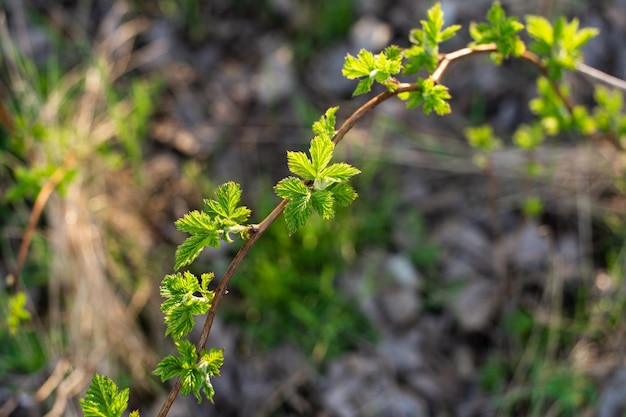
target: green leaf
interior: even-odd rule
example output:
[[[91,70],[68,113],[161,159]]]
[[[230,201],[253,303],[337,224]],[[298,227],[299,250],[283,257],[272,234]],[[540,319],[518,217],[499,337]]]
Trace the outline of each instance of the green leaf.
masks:
[[[202,274],[202,287],[198,282],[197,278],[187,270],[184,274],[179,273],[168,275],[164,278],[160,287],[160,293],[164,300],[161,306],[161,311],[165,313],[165,321],[167,325],[166,331],[166,335],[171,335],[174,340],[181,338],[190,332],[194,326],[194,316],[205,314],[210,307],[213,300],[213,292],[208,290],[208,285],[214,274]],[[202,296],[195,296],[198,292]]]
[[[310,148],[311,162],[316,178],[320,176],[320,172],[326,167],[332,158],[335,145],[328,137],[322,136],[316,136],[311,142]]]
[[[241,197],[241,190],[239,184],[232,182],[228,182],[218,187],[216,194],[216,200],[205,200],[205,210],[210,214],[221,217],[223,219],[227,219],[237,224],[243,223],[247,221],[251,212],[246,206],[238,207]]]
[[[497,47],[498,53],[492,56],[496,63],[501,63],[502,59],[511,56],[520,56],[525,50],[525,46],[523,42],[517,34],[524,28],[524,25],[518,21],[516,17],[507,17],[499,2],[494,2],[487,14],[487,19],[490,24],[483,23],[477,24],[473,22],[470,26],[470,34],[474,41],[470,46],[484,44],[495,43]]]
[[[20,291],[15,294],[10,296],[8,300],[8,312],[7,323],[10,334],[15,335],[19,327],[21,322],[27,321],[31,319],[31,314],[26,308],[27,297],[26,292]]]
[[[489,125],[484,125],[479,127],[472,127],[465,129],[465,135],[467,138],[471,147],[483,153],[491,153],[496,149],[501,147],[501,140],[495,136],[492,127]]]
[[[355,89],[353,93],[353,96],[355,96],[363,94],[370,92],[375,80],[372,78],[368,77],[360,80]]]
[[[453,25],[447,28],[442,31],[444,23],[444,14],[439,3],[437,3],[427,11],[428,20],[420,20],[421,25],[421,29],[413,29],[410,33],[409,40],[414,46],[404,52],[407,59],[405,66],[405,74],[412,74],[417,72],[424,67],[429,71],[434,71],[438,63],[439,49],[439,43],[449,40],[461,27],[458,25]]]
[[[346,180],[355,175],[359,174],[362,171],[346,163],[336,163],[327,167],[320,172],[319,177],[325,179],[329,179],[335,182],[340,182]]]
[[[312,126],[312,129],[315,135],[325,137],[332,139],[335,133],[336,113],[339,107],[330,107],[326,112],[319,120],[314,122]]]
[[[274,188],[277,195],[282,198],[292,200],[301,198],[304,196],[308,196],[310,192],[306,185],[299,179],[294,177],[288,177],[281,180]]]
[[[181,384],[181,391],[184,396],[193,393],[200,404],[201,400],[201,395],[203,392],[209,400],[213,402],[214,391],[210,379],[211,377],[219,375],[219,369],[223,363],[223,352],[219,349],[213,349],[209,352],[202,349],[197,356],[195,347],[189,340],[179,340],[176,345],[180,356],[168,355],[157,366],[153,374],[161,376],[162,381],[179,376]]]
[[[311,207],[310,194],[305,196],[301,196],[297,198],[291,199],[285,208],[284,214],[289,234],[293,234],[306,223],[311,214]]]
[[[205,233],[216,232],[216,228],[212,218],[209,214],[195,210],[194,211],[187,213],[180,219],[175,222],[176,228],[180,231],[191,234],[201,234]]]
[[[288,166],[289,170],[294,174],[304,179],[309,180],[314,180],[316,172],[313,167],[311,162],[304,152],[299,152],[287,151]]]
[[[334,199],[333,195],[330,191],[326,190],[322,190],[320,191],[316,191],[311,194],[311,204],[314,209],[326,220],[332,219],[334,217],[335,213],[333,206],[334,206]]]
[[[589,28],[578,30],[579,26],[578,20],[574,18],[569,22],[563,17],[559,17],[552,26],[544,17],[531,15],[526,17],[527,23],[527,30],[529,34],[534,41],[529,48],[546,59],[548,71],[548,75],[551,79],[558,80],[562,78],[562,72],[564,69],[571,70],[575,69],[577,63],[583,59],[582,47],[598,34],[597,29]]]
[[[375,69],[375,60],[373,54],[365,49],[361,49],[357,55],[357,57],[352,56],[351,54],[347,54],[342,71],[343,76],[349,79],[353,79],[366,76],[369,77],[371,72]]]
[[[216,230],[189,236],[177,249],[175,255],[175,260],[174,271],[192,263],[199,255],[205,247],[212,247],[219,248],[219,236]]]
[[[90,386],[84,398],[80,399],[81,408],[85,417],[119,417],[126,409],[129,397],[129,389],[127,388],[119,392],[115,383],[109,378],[105,376],[101,376],[96,373],[93,378]]]
[[[392,81],[392,76],[399,73],[402,69],[402,56],[400,48],[396,46],[390,46],[375,56],[370,52],[362,49],[356,57],[349,54],[346,57],[342,73],[348,79],[364,78],[360,80],[353,94],[353,96],[369,92],[374,82],[382,83],[389,90],[397,89],[397,84]]]
[[[524,150],[531,150],[535,149],[543,143],[545,135],[542,128],[540,124],[535,124],[531,125],[522,125],[517,129],[513,135],[513,140],[516,145],[520,148]]]
[[[337,183],[329,187],[328,190],[332,192],[336,203],[343,207],[347,207],[356,199],[358,195],[352,187],[347,183]]]
[[[420,78],[417,83],[419,88],[418,91],[413,91],[401,94],[398,95],[400,99],[407,101],[407,108],[412,108],[423,104],[423,110],[424,114],[430,114],[433,110],[439,115],[444,115],[451,112],[450,106],[446,100],[450,99],[451,97],[448,91],[447,87],[437,84],[430,78],[424,79]]]

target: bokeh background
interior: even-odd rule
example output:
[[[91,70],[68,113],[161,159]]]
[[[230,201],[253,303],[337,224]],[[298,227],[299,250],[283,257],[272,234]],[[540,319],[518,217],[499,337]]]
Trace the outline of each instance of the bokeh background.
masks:
[[[338,155],[364,171],[353,181],[361,197],[329,223],[314,216],[305,229],[290,237],[282,220],[276,223],[254,248],[233,280],[208,344],[226,349],[222,376],[214,378],[215,404],[179,397],[169,416],[442,416],[621,416],[626,406],[624,244],[623,153],[585,138],[566,136],[551,139],[535,154],[544,171],[533,182],[526,179],[524,154],[509,145],[515,127],[534,118],[527,104],[536,94],[537,69],[515,60],[496,68],[485,56],[454,63],[442,81],[451,89],[453,114],[444,117],[426,116],[394,100],[384,103],[355,127],[337,149]],[[19,262],[19,248],[40,194],[53,189],[38,220],[18,285],[27,292],[31,318],[14,334],[0,328],[0,416],[82,416],[78,403],[96,370],[131,390],[131,408],[155,416],[169,388],[151,374],[160,357],[175,351],[170,339],[165,339],[158,284],[173,268],[175,247],[186,237],[175,229],[173,222],[211,196],[217,185],[232,179],[243,185],[243,202],[253,209],[252,221],[260,221],[279,202],[271,187],[287,173],[285,150],[307,150],[313,123],[328,107],[338,105],[340,123],[368,98],[350,96],[356,84],[340,76],[345,55],[365,48],[375,52],[392,43],[407,47],[409,30],[417,26],[434,2],[409,0],[115,0],[86,1],[0,0],[0,117],[0,275],[7,278]],[[597,27],[601,34],[585,48],[585,63],[622,79],[626,70],[626,1],[510,0],[501,2],[509,14],[577,17],[583,26]],[[469,43],[469,22],[483,20],[491,1],[442,0],[446,23],[464,25],[458,35],[441,47],[445,53]],[[492,176],[477,166],[462,131],[488,122],[506,145],[493,155]],[[203,252],[191,271],[223,273],[237,248],[237,244]],[[593,81],[578,74],[567,74],[574,95],[581,104],[593,105]],[[540,197],[544,209],[535,217],[524,216],[523,205],[529,193]],[[6,279],[0,305],[6,317],[8,296],[17,284]]]

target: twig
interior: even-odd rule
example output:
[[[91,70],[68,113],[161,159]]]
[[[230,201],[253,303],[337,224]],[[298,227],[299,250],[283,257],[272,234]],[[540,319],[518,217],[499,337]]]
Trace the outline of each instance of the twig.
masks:
[[[40,218],[44,208],[50,196],[54,190],[63,179],[67,173],[68,168],[74,165],[74,158],[71,154],[67,159],[63,167],[57,169],[42,187],[34,203],[32,211],[29,217],[29,222],[19,249],[16,265],[11,273],[6,278],[7,285],[12,287],[14,292],[18,292],[20,284],[20,275],[26,259],[30,245],[36,229],[37,224]]]
[[[598,70],[583,63],[576,64],[576,70],[587,76],[607,85],[621,90],[626,92],[626,81],[603,72]]]

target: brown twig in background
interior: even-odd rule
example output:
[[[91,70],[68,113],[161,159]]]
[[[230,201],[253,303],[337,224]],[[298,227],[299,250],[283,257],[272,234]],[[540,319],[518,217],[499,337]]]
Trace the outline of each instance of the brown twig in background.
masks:
[[[74,165],[74,158],[71,154],[66,160],[64,166],[57,168],[53,174],[44,184],[38,194],[29,217],[29,222],[22,241],[19,248],[16,264],[12,271],[5,279],[7,286],[12,288],[15,293],[19,291],[21,271],[24,265],[28,251],[38,223],[44,208],[50,196],[54,190],[66,175],[69,168]]]

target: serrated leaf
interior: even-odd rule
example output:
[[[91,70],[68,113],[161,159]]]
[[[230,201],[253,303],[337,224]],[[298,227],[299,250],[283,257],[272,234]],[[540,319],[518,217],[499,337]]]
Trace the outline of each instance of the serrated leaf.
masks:
[[[311,162],[312,167],[315,173],[315,178],[320,177],[320,172],[326,167],[332,158],[335,145],[327,136],[316,136],[311,142],[310,148]]]
[[[161,376],[162,381],[178,376],[180,377],[181,387],[181,394],[186,395],[193,393],[200,404],[201,400],[201,393],[204,392],[208,399],[213,401],[214,391],[210,379],[213,376],[219,375],[219,368],[223,362],[223,355],[219,349],[213,349],[208,354],[203,348],[197,357],[195,347],[189,340],[182,340],[177,342],[177,347],[179,352],[179,356],[167,356],[158,364],[154,374]]]
[[[177,270],[184,266],[191,264],[197,257],[205,247],[212,247],[219,248],[219,236],[217,231],[213,230],[191,236],[184,241],[177,249],[175,255],[175,261],[174,270]]]
[[[352,95],[356,96],[370,92],[374,82],[373,78],[368,77],[360,80]]]
[[[160,293],[164,300],[161,306],[161,310],[165,315],[165,323],[167,324],[166,335],[171,335],[174,340],[180,339],[191,331],[195,325],[194,316],[205,314],[210,307],[213,299],[213,292],[207,290],[208,284],[213,276],[213,274],[202,274],[202,287],[198,282],[197,278],[187,270],[184,274],[179,273],[175,274],[167,275],[163,280],[160,287]],[[199,292],[203,295],[200,297],[194,295]]]
[[[361,49],[356,58],[350,54],[347,54],[342,71],[343,76],[349,79],[353,79],[367,76],[368,78],[370,74],[374,69],[375,63],[373,54],[365,49]]]
[[[339,107],[330,107],[325,113],[319,120],[314,122],[312,126],[312,129],[315,135],[325,137],[332,139],[335,133],[336,113]]]
[[[449,103],[447,102],[451,97],[446,86],[440,85],[433,85],[430,89],[424,92],[423,97],[424,101],[423,106],[423,112],[427,115],[434,110],[439,115],[444,115],[450,113],[451,111]]]
[[[296,175],[304,179],[309,180],[313,180],[316,174],[311,162],[305,153],[299,152],[288,151],[287,153],[288,167],[291,172]]]
[[[177,220],[175,223],[176,228],[180,231],[191,234],[197,234],[210,232],[216,230],[213,220],[209,214],[195,210],[184,215],[183,218]]]
[[[220,376],[220,369],[223,364],[224,360],[223,349],[213,348],[208,352],[204,351],[200,359],[200,365],[207,367],[208,374],[211,376]]]
[[[470,34],[474,41],[471,45],[479,45],[483,44],[496,43],[498,53],[491,56],[497,64],[501,63],[502,59],[511,56],[519,56],[524,52],[525,46],[517,34],[520,31],[524,28],[524,25],[518,21],[516,17],[507,17],[499,2],[495,2],[487,13],[487,19],[491,24],[482,23],[480,24],[471,23],[470,28]]]
[[[140,414],[138,410],[136,410],[132,411],[129,415],[129,417],[140,417]]]
[[[129,395],[129,389],[127,388],[119,392],[115,383],[108,377],[99,375],[96,373],[93,378],[90,386],[84,398],[80,399],[81,408],[85,417],[117,417],[121,416],[127,406]]]
[[[232,182],[228,182],[218,187],[216,194],[216,200],[205,200],[205,207],[207,212],[219,217],[223,219],[227,219],[237,224],[246,222],[250,215],[251,211],[245,206],[237,207],[241,199],[242,192],[239,184]]]
[[[310,194],[306,196],[302,196],[298,198],[291,199],[289,203],[286,205],[284,213],[285,219],[289,234],[293,234],[306,223],[311,214]]]
[[[294,177],[288,177],[281,180],[274,188],[276,194],[280,197],[284,199],[292,200],[301,198],[304,196],[308,196],[310,192],[306,185],[299,179]]]
[[[334,182],[338,182],[346,180],[351,177],[360,173],[360,170],[346,163],[336,163],[327,167],[320,172],[319,177],[322,178],[331,178]]]
[[[528,15],[526,18],[526,29],[529,35],[534,39],[541,42],[546,45],[550,46],[554,43],[553,28],[549,21],[545,18],[541,16]]]
[[[317,212],[326,220],[332,219],[334,217],[335,213],[333,206],[334,206],[334,199],[333,195],[330,191],[326,190],[322,190],[320,191],[316,191],[311,194],[311,204],[313,208]]]
[[[8,316],[6,319],[10,334],[15,335],[21,323],[30,320],[31,316],[30,312],[26,309],[27,297],[26,292],[20,291],[10,296],[8,300]]]
[[[401,99],[407,101],[407,108],[412,108],[423,104],[423,112],[426,114],[430,114],[433,110],[439,115],[444,115],[450,113],[450,106],[446,100],[450,99],[451,97],[446,86],[437,84],[430,78],[424,79],[420,78],[417,82],[419,90],[404,93],[397,95]]]
[[[358,196],[354,189],[347,183],[339,183],[331,186],[328,190],[332,192],[336,203],[343,207],[349,206]]]

